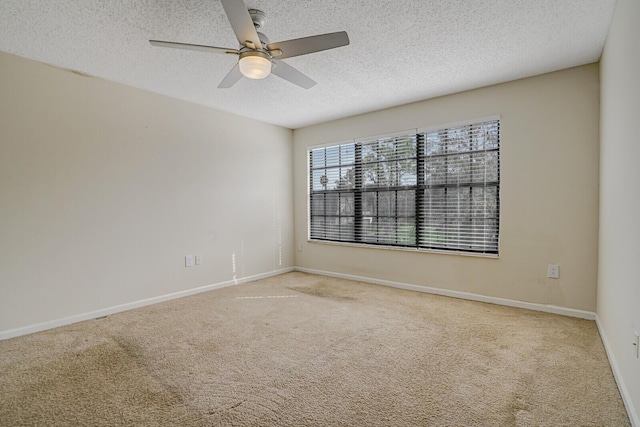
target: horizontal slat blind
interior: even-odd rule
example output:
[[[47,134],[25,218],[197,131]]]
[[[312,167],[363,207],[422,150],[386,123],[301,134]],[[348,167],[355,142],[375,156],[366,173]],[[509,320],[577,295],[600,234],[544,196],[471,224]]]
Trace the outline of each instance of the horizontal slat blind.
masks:
[[[350,143],[314,149],[309,151],[310,213],[310,239],[377,245],[494,253],[498,252],[499,196],[499,121],[491,121],[471,125],[455,127],[434,131],[368,139]]]
[[[311,194],[310,205],[311,219],[310,224],[311,238],[316,239],[349,242],[355,242],[355,231],[354,227],[355,209],[355,143],[312,150],[310,154],[310,174]]]
[[[364,243],[407,246],[415,244],[415,193],[417,182],[417,138],[416,133],[397,137],[363,141],[359,143],[361,166],[357,169],[356,182],[361,182],[360,191],[356,193],[356,202],[360,201],[362,223],[356,233],[356,240]]]
[[[490,253],[498,253],[499,198],[499,121],[489,121],[480,123],[443,129],[424,133],[425,142],[423,155],[425,160],[421,176],[422,203],[419,207],[419,215],[422,226],[420,230],[420,243],[421,247]]]

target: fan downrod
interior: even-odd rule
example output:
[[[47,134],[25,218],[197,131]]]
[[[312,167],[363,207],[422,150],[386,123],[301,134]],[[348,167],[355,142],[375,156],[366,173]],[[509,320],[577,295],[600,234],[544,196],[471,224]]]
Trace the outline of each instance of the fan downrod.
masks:
[[[248,9],[251,18],[256,29],[259,29],[264,26],[264,25],[266,21],[266,15],[263,11],[255,9]]]

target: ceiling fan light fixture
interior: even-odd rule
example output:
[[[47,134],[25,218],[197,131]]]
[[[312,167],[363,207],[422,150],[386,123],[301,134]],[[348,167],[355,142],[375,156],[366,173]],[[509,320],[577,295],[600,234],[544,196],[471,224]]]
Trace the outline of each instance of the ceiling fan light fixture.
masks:
[[[289,58],[341,47],[349,44],[349,39],[346,32],[342,31],[270,43],[265,34],[257,31],[263,26],[266,20],[266,13],[256,9],[246,9],[245,0],[220,0],[239,44],[239,49],[156,40],[150,40],[151,45],[156,46],[213,53],[238,55],[238,61],[217,86],[221,89],[228,89],[244,77],[252,79],[264,79],[272,73],[277,76],[304,89],[309,89],[317,83],[298,70],[281,60]]]
[[[240,54],[239,65],[240,72],[246,77],[252,79],[265,79],[271,72],[272,63],[268,55],[262,52],[253,51]]]

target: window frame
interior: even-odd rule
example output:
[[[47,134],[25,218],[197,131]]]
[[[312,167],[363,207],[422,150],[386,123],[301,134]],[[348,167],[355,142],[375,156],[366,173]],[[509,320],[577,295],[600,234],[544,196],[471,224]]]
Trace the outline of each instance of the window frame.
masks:
[[[314,243],[355,247],[406,251],[491,258],[499,258],[501,238],[501,200],[502,124],[500,115],[442,125],[417,128],[396,132],[315,145],[307,147],[307,242]],[[353,189],[332,190],[325,188],[324,194],[336,194],[336,198],[340,199],[342,193],[353,194],[354,198],[367,193],[395,192],[397,206],[397,194],[401,191],[410,191],[414,193],[413,201],[415,209],[414,224],[413,243],[409,244],[398,243],[397,236],[395,243],[381,242],[380,236],[377,242],[368,241],[356,236],[358,232],[356,222],[365,220],[361,210],[364,202],[360,201],[360,211],[354,208],[353,216],[354,226],[353,241],[334,240],[330,237],[322,238],[312,237],[313,206],[312,197],[321,193],[313,190],[312,154],[314,150],[353,144],[354,148],[363,143],[379,140],[405,137],[413,137],[416,145],[416,175],[415,184],[408,186],[393,186],[368,189],[362,184],[362,171],[356,174],[360,180]],[[423,233],[425,229],[421,218],[422,198],[426,190],[448,186],[421,182],[421,179],[426,177],[426,170],[421,170],[430,157],[425,153],[419,154],[426,146],[426,135],[435,131],[450,131],[451,129],[484,124],[492,121],[497,122],[497,148],[490,150],[481,150],[481,152],[496,151],[496,166],[497,180],[488,184],[486,180],[480,184],[474,183],[470,174],[470,180],[455,188],[462,189],[478,187],[487,188],[495,188],[495,233],[497,237],[494,250],[471,250],[464,248],[431,246],[420,243],[419,233]],[[354,170],[358,165],[361,169],[365,161],[356,154],[353,164]],[[397,235],[399,214],[396,208],[394,216],[396,235]],[[472,154],[460,150],[459,154]],[[326,164],[316,169],[328,168]],[[322,214],[325,219],[330,215]]]

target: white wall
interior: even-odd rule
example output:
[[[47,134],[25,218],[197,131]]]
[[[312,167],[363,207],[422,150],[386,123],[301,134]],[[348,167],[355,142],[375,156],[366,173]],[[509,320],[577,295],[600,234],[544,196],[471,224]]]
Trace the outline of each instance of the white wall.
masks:
[[[603,336],[608,343],[614,365],[621,377],[629,408],[636,426],[640,426],[640,360],[636,357],[635,336],[634,331],[640,332],[640,170],[638,164],[640,156],[640,55],[638,44],[640,40],[640,0],[618,0],[616,8],[601,61],[601,112],[600,221],[598,293],[597,315]]]
[[[0,251],[0,332],[37,324],[197,287],[293,267],[292,190],[292,131],[95,78],[87,77],[0,52]],[[185,269],[184,255],[202,254],[203,265]]]
[[[597,63],[567,70],[303,128],[294,131],[295,245],[303,244],[303,252],[296,252],[296,266],[312,269],[516,300],[590,311],[596,308],[598,213],[599,72]],[[496,115],[501,115],[501,251],[499,259],[350,247],[307,242],[307,148],[313,145],[340,141],[406,129],[448,124]],[[548,263],[560,264],[560,280],[546,279]]]

